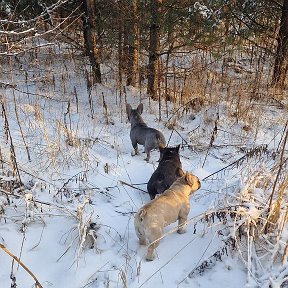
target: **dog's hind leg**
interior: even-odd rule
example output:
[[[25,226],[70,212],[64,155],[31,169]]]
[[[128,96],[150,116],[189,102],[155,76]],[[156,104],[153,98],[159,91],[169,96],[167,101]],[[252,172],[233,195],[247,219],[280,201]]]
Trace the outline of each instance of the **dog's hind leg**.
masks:
[[[147,157],[143,160],[146,160],[148,163],[150,159],[150,151],[148,148],[147,150],[145,146],[145,152],[147,155]]]
[[[147,261],[153,261],[153,253],[155,249],[159,246],[160,240],[159,240],[162,234],[162,229],[158,227],[154,227],[150,229],[148,239],[149,243],[150,243],[148,247],[146,258]]]
[[[138,147],[137,142],[132,141],[132,145],[134,150],[131,154],[131,156],[139,155]]]

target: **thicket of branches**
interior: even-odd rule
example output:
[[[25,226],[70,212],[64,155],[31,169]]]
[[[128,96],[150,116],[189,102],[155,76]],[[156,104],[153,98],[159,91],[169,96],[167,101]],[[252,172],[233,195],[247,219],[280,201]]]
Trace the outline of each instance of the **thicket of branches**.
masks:
[[[114,61],[117,66],[119,85],[141,86],[143,79],[148,79],[147,92],[154,100],[165,97],[170,100],[167,86],[171,79],[179,76],[179,69],[174,68],[178,65],[176,58],[196,51],[211,54],[215,60],[229,55],[229,51],[248,45],[253,48],[245,51],[252,61],[255,57],[253,49],[260,49],[273,67],[271,71],[269,82],[273,85],[284,86],[287,69],[288,40],[287,22],[288,17],[287,6],[288,1],[273,1],[263,0],[259,1],[223,0],[215,1],[129,0],[110,1],[94,0],[58,0],[10,1],[6,0],[1,2],[0,11],[2,20],[0,21],[1,55],[23,55],[27,50],[35,48],[38,39],[47,39],[46,45],[51,45],[56,42],[65,42],[84,52],[89,58],[92,70],[93,84],[102,82],[101,67],[114,54]],[[180,77],[187,77],[190,72],[182,69]],[[190,69],[194,67],[184,67]]]

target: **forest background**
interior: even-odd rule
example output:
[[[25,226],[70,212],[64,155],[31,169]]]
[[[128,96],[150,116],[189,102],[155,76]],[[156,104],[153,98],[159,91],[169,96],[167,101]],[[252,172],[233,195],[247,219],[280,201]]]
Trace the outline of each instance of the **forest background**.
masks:
[[[287,153],[288,122],[287,115],[288,26],[288,0],[218,0],[212,1],[174,0],[83,0],[2,0],[0,4],[0,95],[2,114],[0,152],[1,169],[0,182],[0,244],[1,252],[8,257],[3,263],[1,279],[13,287],[29,279],[38,287],[46,286],[34,276],[39,274],[44,278],[46,273],[36,266],[37,260],[29,261],[30,250],[25,248],[27,229],[42,222],[44,231],[49,231],[46,216],[62,215],[69,218],[64,225],[71,225],[68,213],[77,224],[68,234],[75,240],[64,242],[65,252],[55,251],[57,263],[74,249],[76,262],[82,257],[87,245],[94,248],[102,245],[97,236],[108,220],[104,211],[101,221],[96,220],[90,206],[93,201],[110,202],[116,215],[130,217],[145,200],[128,198],[135,207],[118,212],[119,199],[123,197],[126,184],[132,189],[137,189],[130,177],[136,167],[140,169],[134,176],[144,181],[143,159],[129,160],[129,127],[126,116],[125,105],[130,102],[135,106],[144,101],[149,126],[158,126],[173,145],[181,143],[184,168],[191,170],[191,162],[197,162],[193,167],[203,182],[209,201],[196,205],[193,233],[198,222],[207,239],[214,233],[223,237],[224,247],[215,243],[214,252],[205,260],[203,254],[193,270],[173,278],[170,286],[183,285],[197,274],[202,274],[231,251],[236,251],[245,268],[247,287],[288,287],[287,256],[288,252],[287,237],[288,198]],[[89,278],[85,273],[76,287],[106,287],[110,286],[137,287],[149,285],[151,277],[160,274],[169,277],[160,269],[153,272],[140,260],[130,264],[131,250],[127,249],[124,267],[111,264],[102,279],[95,270]],[[122,248],[134,238],[127,238],[126,230],[134,229],[123,219],[124,234],[115,230]],[[206,184],[206,180],[227,173],[234,181],[227,183],[217,178],[215,186]],[[41,231],[39,241],[33,250],[42,243],[41,257],[45,255],[44,250],[53,249],[51,244],[44,244]],[[28,273],[16,278],[16,262]],[[122,193],[116,200],[107,192],[116,188]],[[111,182],[101,178],[102,173],[114,176]],[[145,166],[151,174],[156,164],[152,161],[153,166]],[[26,265],[27,261],[34,267],[31,272]],[[238,183],[234,178],[235,173],[241,176]],[[48,282],[57,282],[53,275]],[[120,166],[120,158],[127,164]],[[170,254],[167,263],[174,260]],[[132,250],[137,254],[136,243]],[[106,248],[114,251],[112,244]],[[116,229],[110,221],[110,229]],[[123,170],[127,175],[123,181]],[[162,261],[160,267],[167,266]]]

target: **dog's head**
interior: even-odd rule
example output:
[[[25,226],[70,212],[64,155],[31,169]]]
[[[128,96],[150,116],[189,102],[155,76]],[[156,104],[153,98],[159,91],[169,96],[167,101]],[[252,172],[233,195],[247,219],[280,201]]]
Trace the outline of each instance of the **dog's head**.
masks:
[[[200,181],[198,177],[188,172],[184,173],[184,171],[180,168],[178,168],[178,173],[181,178],[175,181],[178,181],[183,184],[189,186],[189,195],[191,195],[191,194],[199,189],[200,189],[201,185]]]
[[[126,110],[129,122],[133,125],[133,124],[142,123],[143,121],[141,115],[143,111],[143,105],[141,102],[136,109],[132,109],[132,106],[130,104],[126,104]]]
[[[179,159],[179,153],[180,145],[179,145],[175,147],[163,147],[165,148],[159,147],[160,153],[160,162],[168,159],[175,159],[173,158]]]

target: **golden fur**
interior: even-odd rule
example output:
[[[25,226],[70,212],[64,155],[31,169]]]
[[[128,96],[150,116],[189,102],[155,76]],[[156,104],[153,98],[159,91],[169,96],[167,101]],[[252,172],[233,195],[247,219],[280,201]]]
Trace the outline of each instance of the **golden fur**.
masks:
[[[149,244],[146,259],[152,262],[154,249],[159,246],[159,238],[161,237],[164,227],[178,220],[178,230],[177,232],[181,234],[185,232],[184,227],[183,227],[187,219],[190,209],[189,196],[194,192],[200,188],[200,183],[198,178],[190,173],[186,172],[186,175],[182,170],[182,175],[164,193],[139,209],[135,216],[134,223],[136,233],[139,239],[140,244],[145,245],[147,239]]]

